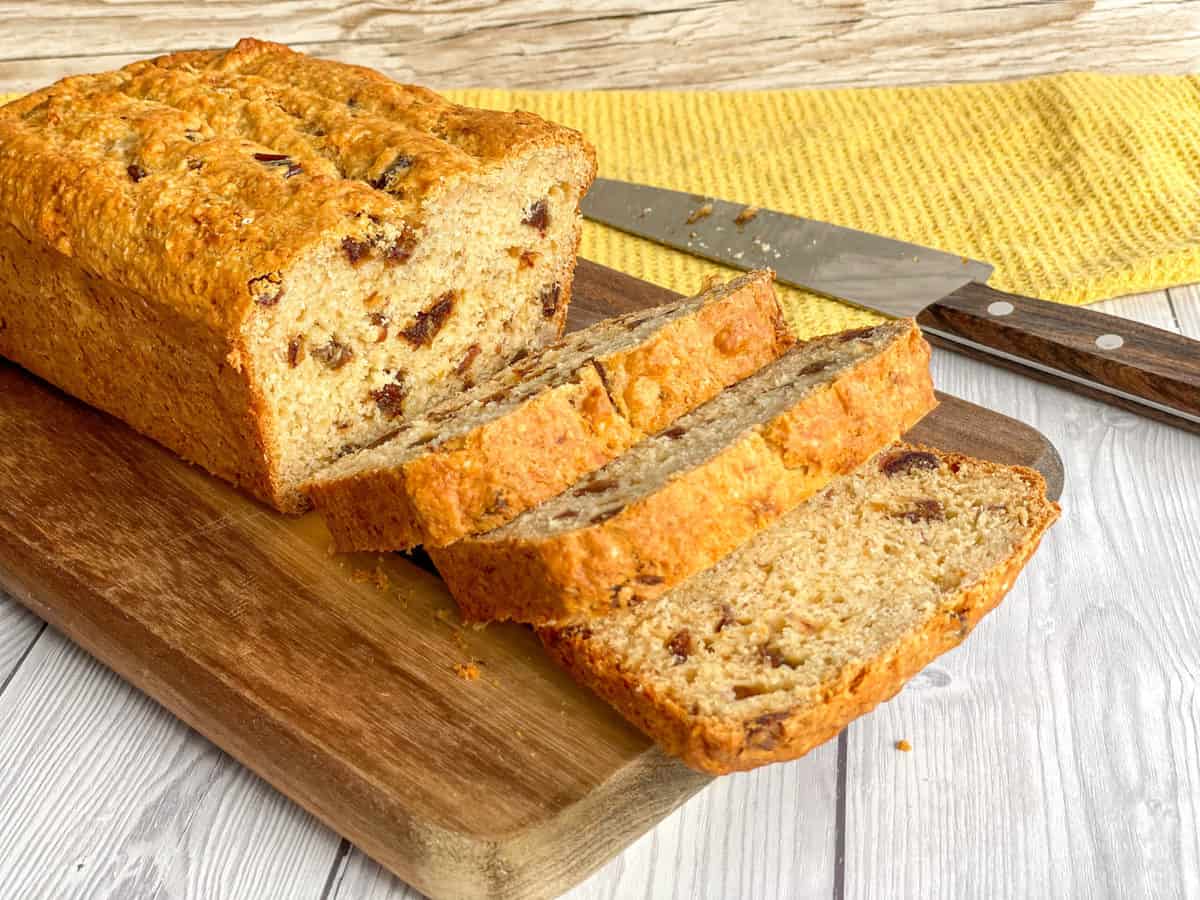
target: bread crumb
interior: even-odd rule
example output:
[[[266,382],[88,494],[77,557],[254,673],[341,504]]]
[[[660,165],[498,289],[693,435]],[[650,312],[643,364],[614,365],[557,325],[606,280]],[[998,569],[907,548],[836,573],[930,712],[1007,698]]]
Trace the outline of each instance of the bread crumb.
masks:
[[[377,590],[382,592],[387,590],[390,586],[390,579],[384,570],[382,560],[376,563],[376,567],[373,574],[372,581]]]
[[[356,568],[351,572],[351,578],[354,583],[366,583],[372,579],[372,573],[368,570]]]
[[[895,747],[898,751],[905,752],[911,752],[912,746],[909,741],[902,739],[895,742]]]
[[[686,220],[688,224],[692,224],[712,214],[713,210],[713,203],[707,202],[691,212]]]
[[[738,214],[735,218],[735,223],[741,225],[753,220],[758,214],[760,210],[757,206],[745,206]]]
[[[473,663],[466,664],[460,663],[454,666],[455,674],[461,679],[467,681],[476,681],[480,676],[480,671],[477,665]]]

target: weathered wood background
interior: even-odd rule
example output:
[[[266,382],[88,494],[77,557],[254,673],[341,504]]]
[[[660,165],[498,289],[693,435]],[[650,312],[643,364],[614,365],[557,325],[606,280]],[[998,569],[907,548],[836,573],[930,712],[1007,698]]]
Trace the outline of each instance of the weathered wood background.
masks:
[[[1071,69],[1180,72],[1195,68],[1200,51],[1200,5],[1189,0],[1028,2],[1013,0],[844,0],[796,2],[709,0],[552,3],[545,0],[418,0],[398,5],[330,0],[277,0],[271,3],[218,0],[211,2],[49,0],[40,4],[0,3],[0,89],[28,89],[63,75],[114,67],[144,56],[169,50],[227,45],[248,34],[290,43],[309,52],[380,68],[396,76],[436,86],[510,86],[564,88],[727,87],[747,88],[841,86],[1003,79]]]
[[[962,358],[938,353],[934,369],[940,388],[1034,424],[1058,444],[1068,471],[1064,517],[1004,605],[960,648],[929,668],[900,696],[800,762],[719,780],[570,895],[577,898],[1018,897],[1171,897],[1200,895],[1200,631],[1195,614],[1200,551],[1200,438]],[[399,9],[329,0],[194,3],[63,1],[0,5],[0,90],[18,90],[166,50],[226,44],[249,33],[438,86],[639,87],[808,87],[999,79],[1072,69],[1159,72],[1200,71],[1200,2],[1017,2],[1013,0],[912,0],[820,3],[648,2],[555,4],[538,0],[413,2]],[[27,613],[0,599],[0,897],[403,899],[408,889]],[[1200,289],[1185,287],[1106,303],[1105,310],[1200,338]],[[891,749],[899,737],[914,744],[907,755]]]

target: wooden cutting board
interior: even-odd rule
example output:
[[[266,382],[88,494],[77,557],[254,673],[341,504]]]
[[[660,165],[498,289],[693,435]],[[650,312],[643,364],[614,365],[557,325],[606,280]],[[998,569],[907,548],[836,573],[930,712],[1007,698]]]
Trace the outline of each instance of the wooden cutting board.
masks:
[[[662,756],[643,736],[545,660],[531,631],[518,626],[458,627],[453,603],[434,574],[398,555],[331,556],[326,529],[315,515],[288,519],[248,499],[104,415],[81,405],[13,366],[0,362],[0,587],[421,891],[438,898],[552,897],[579,881],[698,790],[709,780]],[[928,444],[1042,469],[1056,495],[1063,480],[1058,454],[1038,432],[1013,420],[949,397],[911,435]],[[669,292],[589,263],[580,263],[571,325],[669,299]],[[477,681],[460,678],[455,667],[473,664],[481,672]]]

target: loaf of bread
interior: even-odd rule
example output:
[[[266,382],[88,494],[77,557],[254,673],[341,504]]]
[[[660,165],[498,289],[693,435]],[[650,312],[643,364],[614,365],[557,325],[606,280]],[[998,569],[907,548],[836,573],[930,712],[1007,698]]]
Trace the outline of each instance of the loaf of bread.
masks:
[[[937,656],[961,642],[982,616],[1002,599],[1058,514],[1039,473],[899,444],[791,512],[729,557],[668,594],[587,624],[539,631],[546,648],[579,680],[594,689],[670,753],[695,768],[715,775],[797,757],[838,733],[849,721],[897,693],[907,680]]]
[[[600,322],[514,364],[464,394],[403,425],[392,439],[343,459],[320,473],[307,488],[340,550],[396,550],[420,544],[435,547],[497,527],[560,492],[638,442],[784,353],[794,342],[773,292],[769,271],[748,274],[688,300]]]
[[[401,85],[367,69],[313,59],[272,44],[246,39],[230,50],[176,54],[103,74],[70,78],[0,108],[0,353],[83,400],[110,412],[189,459],[288,512],[304,507],[300,484],[342,454],[396,429],[397,425],[561,334],[581,227],[577,204],[594,175],[594,154],[578,133],[525,113],[500,113],[460,107],[423,88]]]
[[[851,471],[918,421],[936,404],[929,374],[929,348],[911,319],[832,335],[799,346],[595,472],[570,489],[495,530],[429,552],[467,620],[512,619],[540,624],[578,621],[656,596],[716,561],[837,476]]]

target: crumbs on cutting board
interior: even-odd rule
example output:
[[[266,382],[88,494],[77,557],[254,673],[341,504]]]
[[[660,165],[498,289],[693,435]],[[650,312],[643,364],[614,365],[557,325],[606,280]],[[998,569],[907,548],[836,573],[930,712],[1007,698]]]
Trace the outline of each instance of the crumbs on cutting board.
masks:
[[[451,640],[458,649],[469,656],[470,647],[465,635],[465,626],[456,615],[452,607],[442,607],[435,610],[434,617],[451,630]],[[379,556],[374,570],[357,567],[351,570],[351,578],[353,582],[362,584],[369,583],[382,593],[391,587],[391,580],[384,568],[384,557]],[[452,668],[456,676],[465,681],[478,681],[482,675],[477,661],[470,660],[466,663],[455,663]],[[408,602],[402,587],[397,592],[397,600],[407,608]],[[488,623],[472,623],[477,630]]]
[[[480,671],[478,665],[473,662],[469,663],[461,663],[455,664],[454,669],[456,675],[461,679],[467,681],[474,681],[479,679],[480,675]]]
[[[895,749],[902,752],[911,752],[912,746],[908,740],[902,739],[895,742]]]
[[[692,224],[712,214],[713,212],[713,205],[710,201],[700,206],[689,214],[686,220],[687,224]]]
[[[355,568],[350,575],[354,583],[371,583],[378,591],[385,591],[390,587],[391,581],[384,569],[381,557],[373,570]]]

